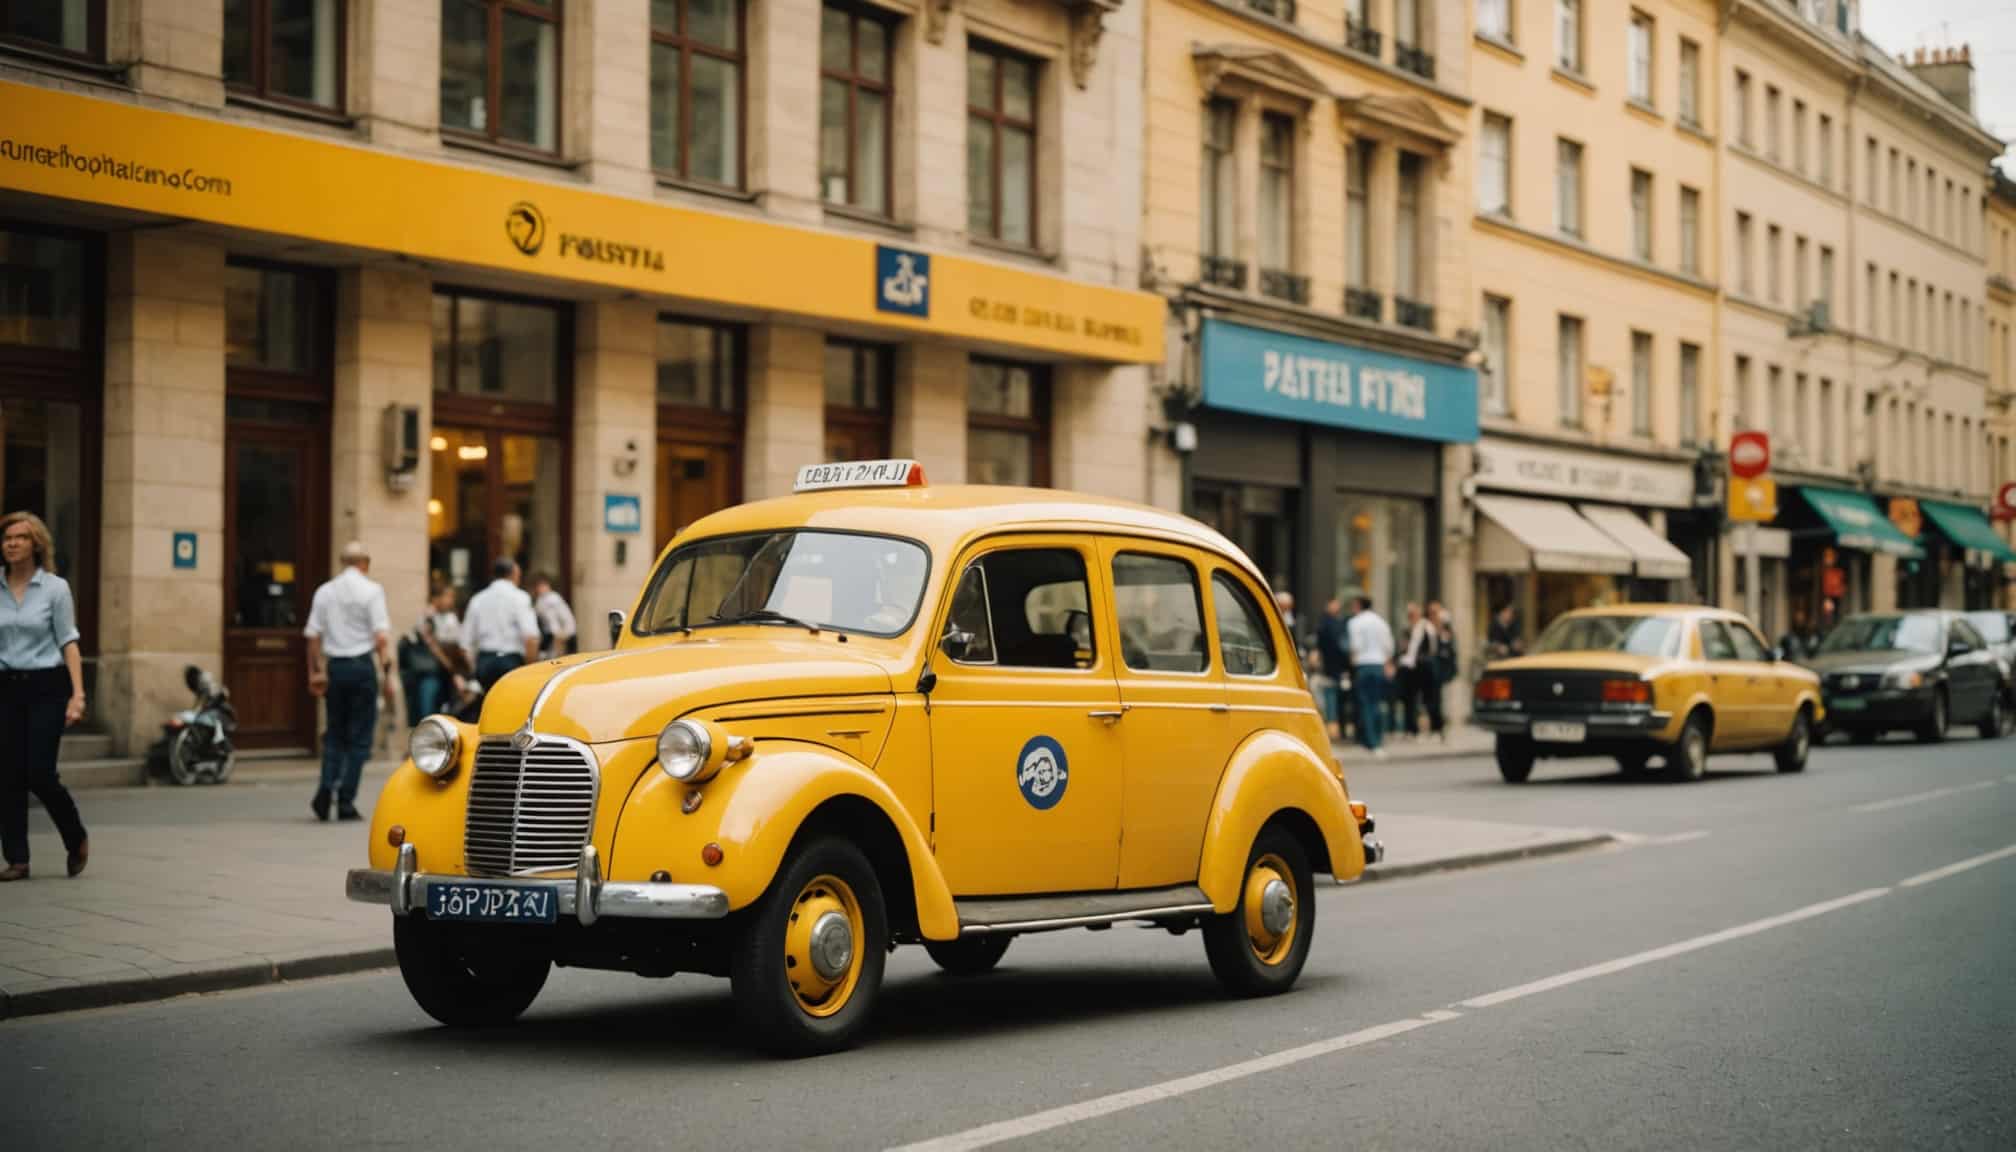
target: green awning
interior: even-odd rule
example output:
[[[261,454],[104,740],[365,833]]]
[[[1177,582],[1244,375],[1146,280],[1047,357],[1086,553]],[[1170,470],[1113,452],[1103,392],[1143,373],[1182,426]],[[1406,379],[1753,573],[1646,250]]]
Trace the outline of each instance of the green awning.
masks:
[[[2016,562],[2016,553],[1997,533],[1983,513],[1972,507],[1923,499],[1920,504],[1927,516],[1948,539],[1965,550],[1985,553],[1998,563]]]
[[[1874,552],[1881,552],[1909,559],[1921,558],[1924,554],[1914,540],[1903,533],[1881,512],[1869,497],[1857,492],[1809,486],[1804,486],[1799,489],[1806,502],[1832,529],[1840,546]]]

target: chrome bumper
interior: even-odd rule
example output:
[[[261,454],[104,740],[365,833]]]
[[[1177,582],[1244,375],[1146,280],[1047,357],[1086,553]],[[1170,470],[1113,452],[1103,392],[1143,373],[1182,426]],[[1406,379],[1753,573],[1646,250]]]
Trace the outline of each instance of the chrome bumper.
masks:
[[[721,919],[729,913],[728,897],[722,890],[711,886],[670,883],[603,883],[595,848],[583,846],[575,877],[558,879],[494,878],[421,873],[418,869],[416,845],[409,843],[402,845],[393,871],[358,869],[346,873],[346,896],[353,901],[388,905],[396,916],[427,907],[430,885],[468,883],[554,891],[558,914],[588,926],[602,917],[655,919]]]
[[[1376,865],[1382,862],[1385,856],[1385,850],[1383,842],[1375,838],[1367,837],[1362,840],[1365,863],[1368,866]]]

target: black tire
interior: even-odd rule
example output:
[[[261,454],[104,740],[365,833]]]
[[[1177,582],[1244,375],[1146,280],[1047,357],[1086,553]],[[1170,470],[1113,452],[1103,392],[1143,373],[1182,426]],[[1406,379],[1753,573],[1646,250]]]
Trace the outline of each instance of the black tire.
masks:
[[[1210,967],[1225,989],[1234,996],[1253,997],[1281,994],[1293,986],[1306,960],[1315,927],[1316,907],[1312,873],[1302,844],[1282,826],[1271,823],[1259,833],[1249,854],[1238,902],[1230,913],[1204,917],[1203,935]],[[1288,883],[1292,911],[1288,925],[1264,939],[1263,912],[1257,901],[1273,879]]]
[[[1778,772],[1786,774],[1804,772],[1812,741],[1812,723],[1809,709],[1802,705],[1795,717],[1792,729],[1785,743],[1774,750],[1774,759]]]
[[[1706,713],[1698,710],[1688,716],[1677,739],[1665,756],[1668,773],[1675,780],[1685,782],[1699,781],[1705,774],[1712,733],[1712,722]]]
[[[1999,689],[1992,698],[1988,712],[1981,721],[1978,728],[1981,739],[1998,739],[2004,734],[2006,713],[2003,699]]]
[[[1916,738],[1923,743],[1938,743],[1946,739],[1950,724],[1950,708],[1947,693],[1941,688],[1935,690],[1931,712],[1926,719],[1915,731]]]
[[[944,971],[953,976],[968,976],[983,973],[995,967],[1006,953],[1012,937],[1005,933],[964,937],[951,941],[926,941],[925,948],[932,960]]]
[[[1875,744],[1881,733],[1873,729],[1856,729],[1851,732],[1851,740],[1855,745],[1864,746]]]
[[[734,998],[746,1031],[758,1046],[778,1056],[810,1056],[842,1050],[857,1042],[871,1018],[879,995],[889,943],[886,907],[876,873],[865,855],[851,842],[835,838],[818,838],[798,847],[773,879],[768,891],[746,912],[732,956],[730,974]],[[839,914],[851,937],[847,953],[834,977],[814,968],[809,945],[815,927],[831,914]]]
[[[1646,772],[1649,760],[1649,754],[1644,752],[1631,752],[1618,755],[1616,759],[1621,771],[1628,776],[1640,776]]]
[[[1498,735],[1495,745],[1495,758],[1502,777],[1505,782],[1513,784],[1523,783],[1529,778],[1535,762],[1535,753],[1531,741],[1525,737]]]
[[[533,1003],[550,973],[550,958],[539,948],[529,945],[524,929],[436,922],[414,914],[394,918],[394,945],[402,977],[416,1003],[435,1020],[452,1027],[491,1027],[511,1023]]]

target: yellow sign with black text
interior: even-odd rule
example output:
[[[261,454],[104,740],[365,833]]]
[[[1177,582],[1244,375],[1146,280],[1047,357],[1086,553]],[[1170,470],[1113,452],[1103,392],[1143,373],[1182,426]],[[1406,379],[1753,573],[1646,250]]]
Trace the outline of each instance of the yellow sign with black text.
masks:
[[[1728,484],[1726,515],[1731,522],[1767,522],[1776,518],[1778,512],[1775,480],[1768,476],[1745,478],[1730,476]]]
[[[965,257],[629,197],[271,129],[142,107],[131,103],[0,82],[0,188],[350,247],[836,322],[863,324],[1108,362],[1147,363],[1162,359],[1165,306],[1158,296]]]

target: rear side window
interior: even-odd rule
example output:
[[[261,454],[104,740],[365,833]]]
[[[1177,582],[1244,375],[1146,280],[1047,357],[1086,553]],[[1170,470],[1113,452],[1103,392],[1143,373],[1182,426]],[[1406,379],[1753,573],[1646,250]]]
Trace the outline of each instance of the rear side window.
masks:
[[[1091,616],[1087,570],[1082,554],[1070,548],[1031,548],[994,551],[970,563],[956,587],[946,636],[940,639],[953,659],[966,663],[994,663],[1005,667],[1086,668],[1095,664],[1096,652]]]
[[[1200,673],[1208,669],[1199,586],[1195,570],[1189,563],[1173,557],[1124,552],[1113,559],[1113,574],[1116,618],[1119,626],[1121,654],[1127,667],[1134,670]]]
[[[1734,645],[1725,626],[1720,621],[1704,620],[1698,625],[1704,659],[1715,661],[1731,661],[1739,659]]]
[[[1240,583],[1227,573],[1221,571],[1213,574],[1214,617],[1218,629],[1221,659],[1227,672],[1235,675],[1271,676],[1277,668],[1277,659],[1267,623],[1257,604]]]
[[[1745,623],[1731,622],[1726,625],[1738,658],[1747,661],[1770,661],[1769,649]]]

